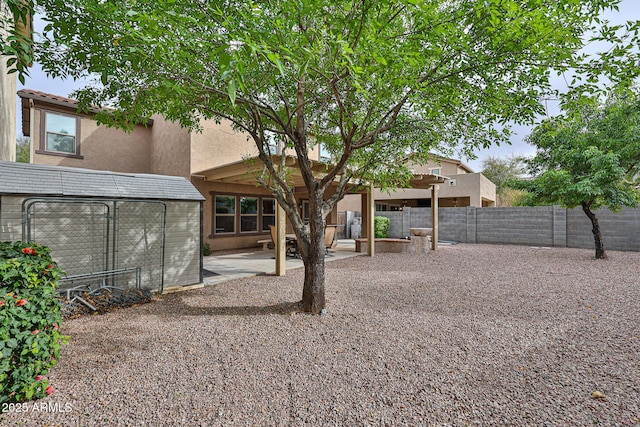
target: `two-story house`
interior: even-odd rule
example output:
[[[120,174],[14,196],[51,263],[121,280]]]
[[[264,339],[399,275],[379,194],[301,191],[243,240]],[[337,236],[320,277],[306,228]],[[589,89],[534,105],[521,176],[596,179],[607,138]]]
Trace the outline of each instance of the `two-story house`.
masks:
[[[245,159],[257,156],[257,150],[253,142],[245,135],[234,131],[228,122],[203,121],[201,132],[191,132],[158,116],[138,125],[129,133],[97,124],[93,117],[95,110],[85,114],[77,112],[77,101],[68,98],[31,90],[25,89],[19,91],[22,109],[22,133],[31,139],[31,163],[74,167],[119,172],[144,173],[180,176],[190,179],[206,200],[204,204],[204,240],[215,250],[256,246],[257,240],[269,238],[269,226],[275,223],[276,200],[263,188],[256,184],[255,175],[260,168],[258,160],[252,171]],[[438,199],[441,207],[493,206],[495,202],[495,185],[480,173],[475,173],[465,164],[457,160],[442,158],[436,158],[426,165],[413,166],[416,173],[446,176],[451,179],[440,186]],[[400,210],[403,206],[426,207],[431,205],[431,190],[412,188],[396,190],[390,193],[375,190],[374,197],[377,210]],[[347,195],[327,220],[336,224],[339,211],[362,211],[361,195]],[[296,187],[303,217],[308,206],[301,181]],[[317,165],[320,170],[326,160],[320,148],[316,147],[309,157],[319,160]]]
[[[257,164],[252,168],[244,159],[257,156],[257,148],[247,136],[233,130],[228,122],[217,124],[213,121],[202,122],[202,132],[191,132],[158,116],[144,123],[139,123],[131,133],[99,125],[93,118],[94,111],[87,114],[78,113],[76,100],[27,89],[18,91],[22,107],[22,133],[31,140],[31,163],[123,172],[184,176],[190,180],[205,198],[203,229],[204,240],[214,249],[255,247],[258,240],[270,238],[269,225],[275,224],[276,201],[266,190],[256,184],[255,174],[261,169]],[[291,179],[299,181],[296,187],[302,215],[307,207],[302,179],[294,175]],[[310,156],[318,160],[317,166],[319,170],[323,167],[320,150],[316,148]],[[331,223],[337,222],[337,210],[327,220]]]
[[[412,169],[416,173],[439,175],[445,176],[449,179],[443,184],[439,186],[438,197],[438,207],[491,207],[495,206],[496,196],[496,186],[481,173],[474,172],[470,167],[460,160],[434,156],[426,165],[412,165]],[[377,211],[395,211],[400,210],[404,207],[430,207],[432,194],[429,190],[413,188],[397,189],[390,192],[374,189],[374,198]],[[347,195],[337,208],[341,211],[359,211],[361,204],[359,196]]]

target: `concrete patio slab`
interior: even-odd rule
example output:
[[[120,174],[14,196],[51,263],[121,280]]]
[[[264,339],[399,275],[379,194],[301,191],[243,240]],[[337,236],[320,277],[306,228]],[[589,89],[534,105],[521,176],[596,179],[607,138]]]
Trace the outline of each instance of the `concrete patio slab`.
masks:
[[[259,275],[262,274],[275,274],[275,254],[274,250],[258,251],[217,256],[209,256],[204,258],[204,269],[216,274],[209,277],[204,277],[203,282],[206,285],[215,284],[239,278]],[[344,240],[339,240],[336,246],[325,258],[325,262],[329,262],[350,257],[366,255],[355,252],[355,240],[346,239]],[[289,270],[304,267],[303,263],[301,259],[287,257],[286,262],[286,269]]]

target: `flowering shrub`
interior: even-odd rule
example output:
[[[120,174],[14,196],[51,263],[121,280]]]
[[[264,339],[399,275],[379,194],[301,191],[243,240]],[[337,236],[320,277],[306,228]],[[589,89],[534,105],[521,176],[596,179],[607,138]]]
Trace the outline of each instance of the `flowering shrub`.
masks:
[[[5,242],[0,243],[0,403],[17,402],[41,398],[54,392],[45,377],[51,367],[55,365],[61,345],[67,339],[59,333],[59,326],[61,322],[60,305],[55,293],[55,288],[61,276],[62,271],[51,258],[49,248],[42,245]]]

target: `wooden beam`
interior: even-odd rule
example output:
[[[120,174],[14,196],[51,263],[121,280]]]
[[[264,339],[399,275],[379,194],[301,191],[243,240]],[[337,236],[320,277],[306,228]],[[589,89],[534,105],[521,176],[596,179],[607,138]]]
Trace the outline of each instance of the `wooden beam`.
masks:
[[[286,217],[284,209],[276,201],[276,242],[274,242],[276,263],[276,276],[284,276],[286,273],[286,250],[285,245],[286,223]]]
[[[367,208],[367,228],[368,250],[368,256],[373,257],[375,254],[374,241],[375,243],[375,227],[374,222],[375,208],[374,187],[371,183],[369,190]]]
[[[431,205],[432,227],[432,250],[437,250],[438,246],[438,193],[439,185],[433,185],[431,191]]]

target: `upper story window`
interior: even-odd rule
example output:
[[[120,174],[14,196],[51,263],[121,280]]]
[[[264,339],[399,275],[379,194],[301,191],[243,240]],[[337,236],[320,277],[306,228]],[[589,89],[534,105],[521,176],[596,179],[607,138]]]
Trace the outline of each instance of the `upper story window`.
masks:
[[[325,144],[319,144],[319,160],[324,162],[328,162],[331,161],[332,157],[330,152],[328,151],[324,145]]]
[[[430,174],[437,175],[441,175],[441,168],[430,168],[429,170]]]
[[[79,157],[80,153],[79,128],[79,118],[75,116],[58,113],[43,111],[41,117],[41,126],[40,145],[38,153],[53,154],[67,156]]]

